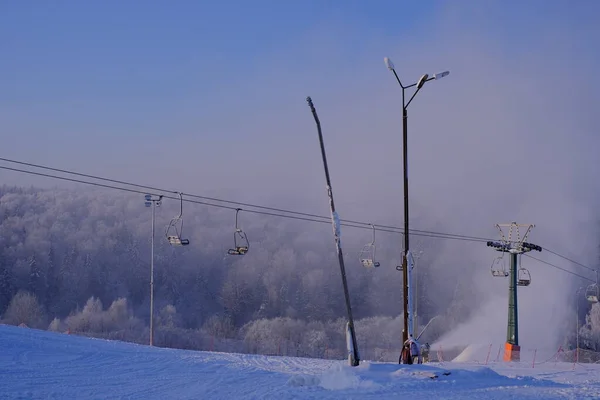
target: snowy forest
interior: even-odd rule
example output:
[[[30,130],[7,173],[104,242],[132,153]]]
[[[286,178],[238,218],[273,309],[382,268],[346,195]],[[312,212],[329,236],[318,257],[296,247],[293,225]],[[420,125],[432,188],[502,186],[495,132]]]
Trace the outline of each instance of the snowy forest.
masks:
[[[250,251],[244,256],[229,256],[226,251],[233,245],[235,211],[196,205],[185,205],[183,236],[191,240],[187,247],[171,247],[165,239],[165,227],[178,210],[177,200],[167,200],[157,209],[155,255],[155,346],[297,355],[343,357],[346,313],[339,270],[330,225],[239,212],[240,224],[249,237]],[[3,323],[148,344],[149,337],[151,212],[143,204],[143,196],[103,190],[77,189],[41,189],[4,186],[0,188],[0,316]],[[400,264],[401,234],[379,235],[377,255],[383,265],[378,269],[364,269],[358,261],[359,250],[372,239],[370,230],[343,228],[345,259],[359,346],[371,357],[395,359],[401,333],[402,279],[395,266]],[[478,298],[469,282],[451,273],[435,255],[445,243],[441,239],[415,236],[412,246],[423,252],[418,259],[417,295],[419,326],[424,326],[432,317],[437,317],[422,339],[431,342],[467,318]],[[600,350],[600,311],[595,304],[582,329],[585,345],[592,350]]]

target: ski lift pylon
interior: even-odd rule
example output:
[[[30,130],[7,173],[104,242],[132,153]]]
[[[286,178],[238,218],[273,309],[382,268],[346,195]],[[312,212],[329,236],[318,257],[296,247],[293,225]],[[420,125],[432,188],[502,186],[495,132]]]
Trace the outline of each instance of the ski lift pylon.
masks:
[[[234,237],[234,247],[228,250],[228,255],[243,255],[247,253],[249,249],[249,242],[246,235],[238,225],[238,214],[241,209],[237,207],[236,212],[235,226]]]
[[[503,252],[502,256],[496,257],[492,263],[491,268],[491,272],[493,277],[508,277],[509,273],[506,269],[504,256]]]
[[[182,246],[189,245],[190,242],[189,239],[182,239],[183,223],[182,215],[183,213],[183,193],[179,192],[175,192],[179,195],[180,203],[180,211],[178,215],[172,219],[167,227],[165,235],[169,243],[174,246]],[[179,223],[179,228],[177,227]]]
[[[375,228],[373,224],[370,224],[372,231],[372,242],[364,246],[359,256],[359,259],[364,268],[368,268],[379,267],[380,263],[375,259],[376,250],[375,241]]]

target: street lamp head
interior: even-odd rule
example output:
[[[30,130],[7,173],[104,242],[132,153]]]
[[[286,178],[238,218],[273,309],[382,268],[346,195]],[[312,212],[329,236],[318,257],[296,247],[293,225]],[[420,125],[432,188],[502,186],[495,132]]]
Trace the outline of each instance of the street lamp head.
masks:
[[[394,70],[394,65],[391,60],[387,57],[384,57],[384,61],[386,65],[389,70]]]
[[[434,79],[436,79],[437,80],[442,78],[448,76],[450,72],[449,71],[445,71],[440,73],[434,74]]]
[[[429,75],[428,74],[424,74],[419,80],[417,84],[417,89],[421,89],[422,87],[429,77]]]

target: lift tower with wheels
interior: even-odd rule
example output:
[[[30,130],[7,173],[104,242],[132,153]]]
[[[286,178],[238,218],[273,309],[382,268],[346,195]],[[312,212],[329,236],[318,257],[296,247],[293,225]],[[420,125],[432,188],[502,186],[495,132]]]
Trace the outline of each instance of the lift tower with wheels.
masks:
[[[536,225],[530,224],[519,224],[513,222],[509,224],[496,224],[501,236],[500,241],[488,241],[487,246],[492,247],[497,251],[509,254],[510,262],[510,266],[508,274],[499,273],[499,270],[492,268],[492,275],[496,277],[509,277],[509,290],[507,336],[503,360],[506,361],[520,361],[520,349],[518,337],[518,315],[517,286],[529,286],[531,279],[529,271],[520,265],[520,255],[533,250],[542,251],[540,246],[527,242],[527,238],[530,231]],[[509,229],[506,236],[501,228]],[[526,231],[521,238],[520,229]]]

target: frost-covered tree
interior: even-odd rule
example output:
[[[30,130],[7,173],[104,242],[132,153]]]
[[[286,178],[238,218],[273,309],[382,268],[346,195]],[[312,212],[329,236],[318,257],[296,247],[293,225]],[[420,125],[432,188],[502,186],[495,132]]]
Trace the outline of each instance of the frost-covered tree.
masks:
[[[176,308],[172,305],[168,304],[160,310],[157,320],[157,325],[169,328],[179,328],[181,325],[181,316],[177,312]]]
[[[55,317],[51,322],[47,329],[48,331],[57,332],[63,332],[68,329],[65,323],[58,318]]]
[[[213,337],[220,338],[230,338],[234,336],[235,332],[235,327],[232,321],[228,316],[224,315],[213,315],[205,322],[202,328],[206,333]]]
[[[45,296],[45,284],[42,270],[38,263],[35,255],[33,255],[28,259],[29,269],[29,275],[28,290],[35,294],[43,299]]]
[[[596,351],[600,350],[600,303],[596,303],[591,306],[589,313],[586,316],[586,321],[584,325],[580,328],[580,346],[585,349],[588,349]]]
[[[15,325],[25,324],[27,326],[33,328],[46,328],[45,315],[42,307],[39,303],[37,297],[33,294],[29,292],[21,290],[13,297],[3,317],[3,322],[8,324]]]
[[[66,325],[72,332],[105,334],[116,331],[129,331],[141,328],[141,322],[134,315],[128,304],[126,299],[120,298],[115,300],[108,309],[104,310],[102,303],[99,298],[91,297],[88,300],[82,310],[67,317],[65,321]]]
[[[0,311],[5,310],[9,303],[12,297],[14,288],[14,280],[11,268],[5,263],[4,263],[0,253]]]
[[[177,202],[165,201],[157,215],[155,254],[155,316],[159,325],[174,332],[179,329],[232,340],[245,337],[244,329],[256,321],[272,330],[271,334],[293,347],[319,353],[325,336],[331,346],[344,346],[344,321],[346,312],[339,268],[332,241],[330,226],[250,214],[244,216],[244,228],[251,242],[251,251],[242,257],[228,256],[226,251],[232,244],[232,214],[230,210],[189,207],[186,211],[186,234],[193,244],[185,248],[174,248],[167,243],[161,228],[179,211]],[[20,289],[34,292],[50,318],[66,323],[72,330],[100,335],[137,330],[136,340],[144,341],[148,334],[150,299],[150,219],[146,208],[139,206],[139,196],[103,190],[31,189],[0,187],[0,315],[5,315],[10,301]],[[356,321],[377,316],[388,318],[396,317],[402,294],[400,276],[394,267],[398,263],[398,235],[379,237],[378,255],[386,267],[373,271],[365,270],[358,262],[358,252],[370,237],[363,231],[344,228],[347,276]],[[431,280],[439,279],[434,303],[419,302],[419,314],[424,319],[444,312],[453,299],[460,299],[470,289],[467,281],[455,293],[445,275],[432,274]],[[419,259],[420,285],[437,260]],[[171,343],[181,340],[190,346],[198,340],[178,334],[170,337]],[[385,341],[385,332],[369,332],[369,339]],[[448,269],[445,261],[439,269]]]

